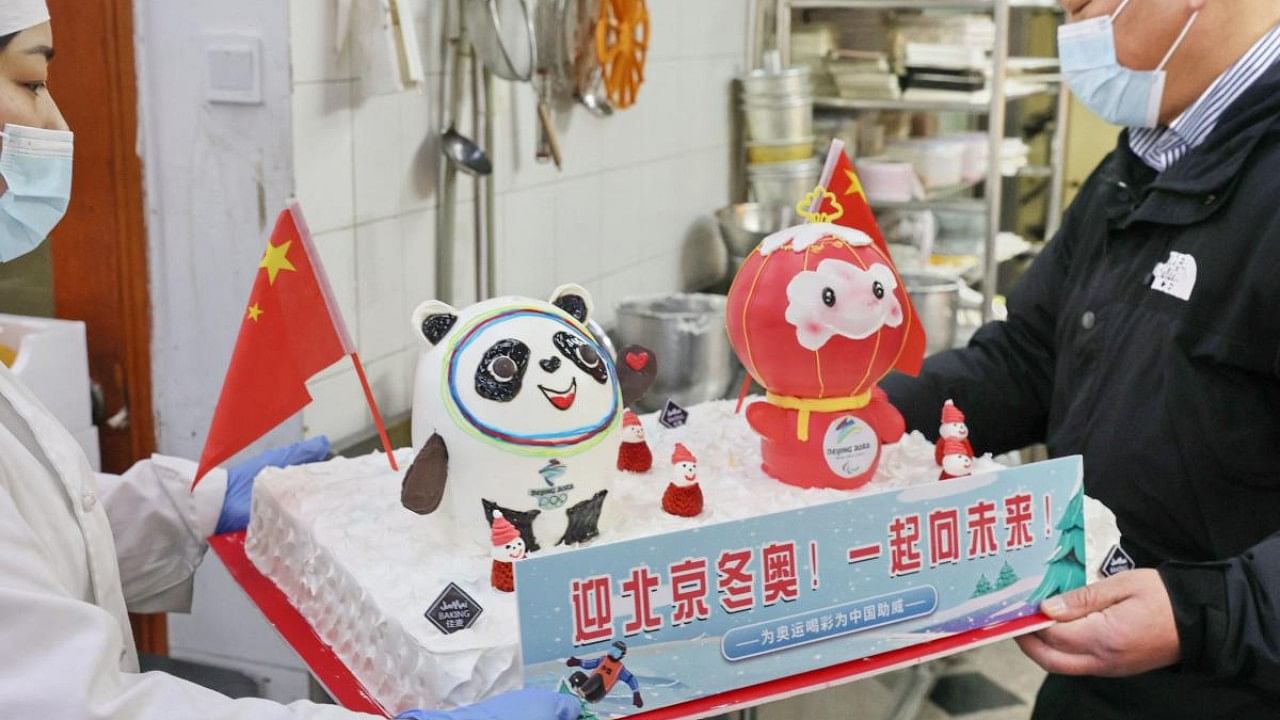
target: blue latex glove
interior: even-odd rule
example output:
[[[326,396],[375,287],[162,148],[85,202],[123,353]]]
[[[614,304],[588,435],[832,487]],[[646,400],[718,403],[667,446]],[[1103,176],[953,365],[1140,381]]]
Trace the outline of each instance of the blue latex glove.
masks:
[[[447,711],[408,710],[396,716],[396,720],[578,720],[581,714],[581,702],[575,696],[543,690],[528,689],[505,693],[475,705]]]
[[[244,530],[248,525],[254,479],[265,467],[284,467],[321,461],[328,457],[330,450],[329,439],[323,435],[305,441],[266,451],[245,462],[228,469],[227,488],[223,505],[214,534]]]

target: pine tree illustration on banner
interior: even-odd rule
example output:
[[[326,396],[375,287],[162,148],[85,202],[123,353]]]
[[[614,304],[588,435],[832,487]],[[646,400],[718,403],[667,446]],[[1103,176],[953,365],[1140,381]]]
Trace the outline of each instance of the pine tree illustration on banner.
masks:
[[[1028,604],[1037,604],[1048,598],[1083,586],[1086,580],[1085,563],[1085,545],[1083,499],[1083,490],[1077,492],[1068,505],[1062,517],[1055,526],[1060,532],[1057,549],[1047,562],[1047,568],[1042,582],[1028,598]]]
[[[995,589],[1000,590],[1004,589],[1014,584],[1020,579],[1011,565],[1006,561],[1003,565],[996,580]]]
[[[978,580],[972,597],[975,598],[991,593],[994,589],[985,574],[981,574]]]

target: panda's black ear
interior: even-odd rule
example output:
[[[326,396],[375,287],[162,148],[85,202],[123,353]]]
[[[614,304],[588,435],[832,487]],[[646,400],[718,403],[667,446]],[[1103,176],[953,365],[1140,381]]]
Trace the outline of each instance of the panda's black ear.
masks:
[[[431,300],[423,303],[416,308],[412,317],[413,332],[432,345],[436,345],[447,335],[457,321],[457,314],[455,309],[447,304],[436,300]]]
[[[567,284],[561,286],[554,291],[550,302],[572,316],[581,323],[586,323],[593,310],[593,305],[590,295],[586,289],[576,284]]]

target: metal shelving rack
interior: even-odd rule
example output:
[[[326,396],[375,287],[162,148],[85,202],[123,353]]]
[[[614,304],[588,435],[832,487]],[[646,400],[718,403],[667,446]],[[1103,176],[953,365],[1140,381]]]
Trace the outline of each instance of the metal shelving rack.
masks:
[[[815,98],[815,108],[836,111],[890,110],[914,112],[952,112],[986,116],[989,136],[989,160],[983,198],[944,197],[884,206],[904,209],[961,208],[987,212],[983,265],[983,320],[989,320],[992,316],[998,270],[996,239],[1003,221],[1003,174],[1000,160],[1006,131],[1006,115],[1009,103],[1028,97],[1056,95],[1054,130],[1050,142],[1048,166],[1030,167],[1019,176],[1047,177],[1049,181],[1045,239],[1052,237],[1060,220],[1063,185],[1067,92],[1066,84],[1055,80],[1036,92],[1011,94],[1007,93],[1010,52],[1011,11],[1016,10],[1058,10],[1058,0],[774,0],[775,41],[785,66],[791,63],[790,43],[792,11],[805,9],[924,10],[962,10],[991,13],[996,27],[988,102],[887,100],[877,99]]]

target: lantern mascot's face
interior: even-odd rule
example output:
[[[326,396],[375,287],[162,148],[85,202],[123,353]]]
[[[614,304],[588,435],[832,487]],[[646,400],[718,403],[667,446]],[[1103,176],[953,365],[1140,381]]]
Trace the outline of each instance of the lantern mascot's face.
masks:
[[[413,423],[414,445],[419,451],[403,482],[402,505],[418,514],[434,514],[443,503],[448,515],[478,542],[485,543],[494,509],[515,526],[529,552],[538,550],[541,542],[575,544],[597,537],[620,440],[620,424],[627,393],[643,392],[656,374],[656,363],[647,349],[630,347],[622,378],[615,363],[586,327],[592,306],[589,294],[577,285],[559,287],[549,302],[513,297],[491,299],[460,311],[436,300],[421,304],[413,315],[413,328],[425,342],[417,370]],[[639,369],[633,368],[637,354],[648,360]]]

